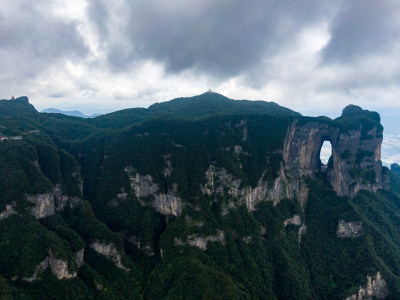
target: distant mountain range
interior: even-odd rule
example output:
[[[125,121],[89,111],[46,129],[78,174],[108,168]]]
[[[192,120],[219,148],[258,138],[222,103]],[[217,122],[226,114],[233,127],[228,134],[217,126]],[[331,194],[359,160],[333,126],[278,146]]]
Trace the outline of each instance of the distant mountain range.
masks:
[[[65,111],[57,109],[52,108],[48,108],[41,111],[41,113],[58,113],[70,116],[72,116],[84,118],[92,118],[102,115],[97,113],[89,116],[84,114],[79,111],[76,110],[72,111]]]

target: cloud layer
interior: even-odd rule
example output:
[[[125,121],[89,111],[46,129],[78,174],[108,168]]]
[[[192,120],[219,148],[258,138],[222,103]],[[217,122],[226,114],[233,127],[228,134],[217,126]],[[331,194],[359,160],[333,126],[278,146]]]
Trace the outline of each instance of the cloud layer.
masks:
[[[276,102],[302,112],[326,113],[330,111],[338,112],[349,103],[357,104],[369,109],[378,109],[385,106],[398,106],[400,70],[398,55],[400,48],[400,3],[395,0],[332,1],[322,0],[293,1],[259,0],[252,1],[232,0],[211,1],[177,0],[166,1],[156,0],[77,1],[57,0],[50,1],[2,0],[0,6],[0,98],[8,98],[12,95],[27,94],[39,109],[53,106],[63,109],[78,108],[88,113],[114,110],[127,107],[143,106],[177,97],[198,94],[210,88],[232,98],[260,99]]]

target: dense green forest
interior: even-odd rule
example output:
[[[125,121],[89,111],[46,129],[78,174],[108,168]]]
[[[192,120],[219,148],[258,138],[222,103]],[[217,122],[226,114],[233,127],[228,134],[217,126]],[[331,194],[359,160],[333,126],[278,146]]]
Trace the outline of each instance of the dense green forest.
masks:
[[[303,178],[308,190],[308,199],[304,208],[295,196],[272,199],[268,193],[279,183],[285,188],[286,182],[278,182],[283,163],[283,149],[288,129],[295,119],[301,124],[317,120],[329,124],[334,123],[345,132],[362,127],[361,138],[368,139],[368,132],[375,126],[382,131],[378,114],[350,108],[346,116],[333,120],[326,118],[308,118],[274,103],[259,101],[234,101],[215,93],[206,93],[192,98],[181,98],[149,107],[124,110],[90,119],[85,119],[57,114],[40,114],[24,99],[0,100],[0,135],[11,137],[0,142],[0,299],[346,299],[367,285],[367,276],[374,277],[379,272],[386,281],[387,299],[400,299],[400,178],[384,167],[385,174],[390,178],[390,187],[374,192],[360,191],[355,198],[338,197],[328,182],[326,173],[320,171],[310,178]],[[341,221],[352,226],[362,223],[362,230],[352,236],[342,237],[337,233]],[[247,203],[258,195],[263,198],[252,206]],[[15,141],[12,136],[22,136]]]

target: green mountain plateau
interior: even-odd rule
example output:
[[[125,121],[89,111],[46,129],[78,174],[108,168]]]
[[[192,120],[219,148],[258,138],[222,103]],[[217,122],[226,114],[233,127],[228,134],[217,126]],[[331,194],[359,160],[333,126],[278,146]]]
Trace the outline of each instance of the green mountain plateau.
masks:
[[[400,178],[382,164],[380,159],[383,130],[379,114],[349,104],[339,118],[307,117],[271,102],[232,100],[216,93],[209,92],[190,98],[180,98],[143,108],[128,109],[92,118],[82,118],[58,114],[37,112],[26,97],[0,101],[0,290],[0,299],[347,299],[400,299]],[[320,151],[325,140],[332,144],[332,155],[326,166],[320,162]]]

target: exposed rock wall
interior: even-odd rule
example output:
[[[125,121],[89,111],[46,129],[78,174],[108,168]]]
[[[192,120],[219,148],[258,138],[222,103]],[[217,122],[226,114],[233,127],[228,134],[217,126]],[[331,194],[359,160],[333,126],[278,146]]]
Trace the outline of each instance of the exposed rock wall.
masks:
[[[55,184],[55,185],[51,192],[42,194],[31,195],[27,195],[27,200],[35,205],[31,209],[31,214],[37,219],[45,218],[54,214],[55,210],[62,211],[68,203],[72,207],[82,202],[82,199],[79,197],[70,197],[62,193],[62,189],[61,184]]]
[[[57,259],[51,256],[49,256],[49,266],[51,270],[52,274],[54,274],[57,278],[58,279],[69,279],[73,278],[77,276],[77,272],[71,272],[70,274],[68,267],[68,262],[60,259]]]
[[[23,280],[31,282],[35,280],[39,279],[39,274],[45,270],[45,269],[50,268],[52,274],[56,276],[58,280],[65,279],[71,279],[77,276],[77,271],[70,271],[68,267],[68,262],[61,259],[55,258],[51,250],[49,249],[47,257],[41,262],[39,264],[36,268],[34,273],[31,277],[27,278],[27,277],[22,278]],[[75,255],[75,262],[79,269],[83,264],[83,259],[84,249],[76,252]]]
[[[291,224],[299,226],[302,224],[301,219],[302,218],[298,215],[294,215],[293,217],[285,220],[284,223],[284,227],[287,228],[285,227]]]
[[[307,230],[307,226],[303,223],[300,228],[299,230],[299,234],[298,238],[299,244],[300,242],[301,244],[302,236],[306,234]]]
[[[355,197],[359,190],[365,190],[375,192],[382,187],[382,164],[380,159],[381,155],[382,133],[377,131],[377,126],[368,131],[365,137],[362,136],[361,130],[343,132],[336,136],[335,147],[332,143],[333,153],[333,167],[328,172],[329,179],[334,189],[338,196],[347,196],[351,198]]]
[[[361,237],[364,233],[364,232],[361,221],[357,222],[345,222],[344,220],[340,220],[337,229],[336,234],[338,238],[354,238]]]
[[[27,198],[28,201],[34,204],[34,205],[31,209],[31,214],[37,219],[46,218],[44,217],[50,216],[54,214],[54,191],[48,193],[33,195],[28,195]]]
[[[39,274],[45,270],[48,266],[48,260],[49,260],[48,256],[41,262],[40,262],[38,266],[36,266],[34,274],[30,277],[23,277],[22,279],[26,281],[31,282],[38,279]]]
[[[240,189],[241,179],[237,179],[233,175],[228,173],[225,168],[218,168],[214,165],[210,165],[205,174],[206,182],[204,185],[199,185],[203,194],[213,198],[217,196],[224,196],[230,199],[230,202],[224,206],[224,214],[226,214],[228,209],[237,207],[239,205],[245,204],[249,212],[250,211],[254,211],[257,203],[261,201],[273,201],[275,205],[284,197],[289,197],[289,190],[286,188],[288,183],[282,168],[278,177],[275,181],[273,187],[268,187],[267,182],[263,179],[265,174],[261,176],[256,187],[247,186]]]
[[[75,256],[76,264],[77,262],[78,267],[82,267],[84,263],[84,249],[80,249],[82,250],[77,251],[74,256]]]
[[[389,295],[389,291],[386,282],[380,272],[378,272],[376,276],[371,277],[367,275],[367,285],[364,287],[360,287],[359,291],[355,294],[345,299],[348,300],[363,300],[382,299],[386,299]]]
[[[212,201],[220,195],[228,200],[223,206],[223,215],[230,209],[243,204],[252,212],[259,201],[272,201],[275,205],[283,198],[298,199],[303,210],[307,201],[309,191],[304,179],[308,177],[315,178],[319,172],[326,172],[327,179],[338,196],[353,198],[361,190],[375,192],[383,187],[381,155],[382,131],[378,114],[364,110],[355,106],[349,106],[344,109],[341,117],[334,120],[327,118],[301,118],[294,120],[288,129],[282,151],[283,160],[277,177],[271,187],[264,179],[264,173],[260,178],[256,187],[241,187],[242,180],[235,177],[222,167],[210,165],[205,173],[206,183],[200,185],[203,195],[208,195]],[[177,187],[161,194],[159,184],[155,183],[151,175],[140,175],[131,165],[124,169],[130,179],[131,192],[144,206],[148,201],[147,197],[151,196],[152,204],[156,210],[165,215],[173,215],[177,216],[181,214],[184,204],[177,194]],[[324,141],[330,141],[332,145],[332,155],[328,166],[323,166],[320,159],[320,152]],[[166,178],[172,173],[171,154],[164,155],[165,167],[162,172]],[[227,126],[233,130],[239,129],[243,130],[243,140],[247,140],[247,126],[245,120],[235,125],[228,123]],[[237,157],[244,151],[239,144],[233,147]]]
[[[7,218],[11,215],[16,213],[14,209],[15,203],[11,204],[6,205],[6,209],[4,211],[0,213],[0,221]]]
[[[105,256],[109,259],[114,262],[117,267],[125,271],[129,271],[129,268],[127,268],[122,264],[121,259],[122,258],[116,247],[111,243],[101,243],[97,241],[90,245],[90,247],[98,253]]]
[[[223,231],[222,230],[218,230],[216,234],[212,236],[210,236],[202,237],[195,234],[188,236],[187,241],[186,243],[182,242],[181,240],[176,238],[175,241],[175,245],[179,245],[178,246],[186,244],[196,247],[204,251],[207,250],[207,243],[210,242],[221,242],[224,246],[225,244],[225,236]]]
[[[383,187],[382,180],[382,166],[380,158],[381,154],[382,130],[379,124],[367,125],[360,123],[358,129],[347,129],[341,125],[340,121],[322,120],[311,118],[307,120],[295,120],[289,128],[285,139],[283,155],[284,172],[289,181],[290,194],[297,195],[303,207],[307,199],[307,190],[304,181],[304,177],[313,177],[321,170],[320,151],[324,141],[330,141],[332,146],[332,160],[327,169],[328,179],[337,195],[352,198],[361,190],[375,192]],[[358,114],[373,114],[357,107]],[[350,118],[346,115],[348,110],[345,107],[341,118]],[[379,121],[379,114],[375,116]],[[369,120],[365,122],[373,122]]]
[[[172,215],[177,216],[181,214],[183,208],[183,204],[180,198],[171,193],[167,194],[156,194],[154,199],[153,206],[156,210],[162,214],[167,215]]]
[[[154,199],[152,205],[155,209],[162,214],[167,215],[172,215],[177,216],[181,214],[184,204],[180,197],[176,196],[177,188],[178,188],[176,184],[174,184],[173,189],[167,193],[159,193],[159,185],[153,182],[153,179],[151,175],[147,175],[143,176],[136,172],[136,170],[131,166],[124,169],[128,176],[130,181],[130,185],[132,194],[139,200],[142,205],[146,204],[141,198],[152,196]],[[166,156],[167,164],[167,169],[170,164],[167,163],[170,158],[170,156]],[[169,176],[169,171],[163,174],[166,176]],[[172,167],[171,170],[172,173]]]

